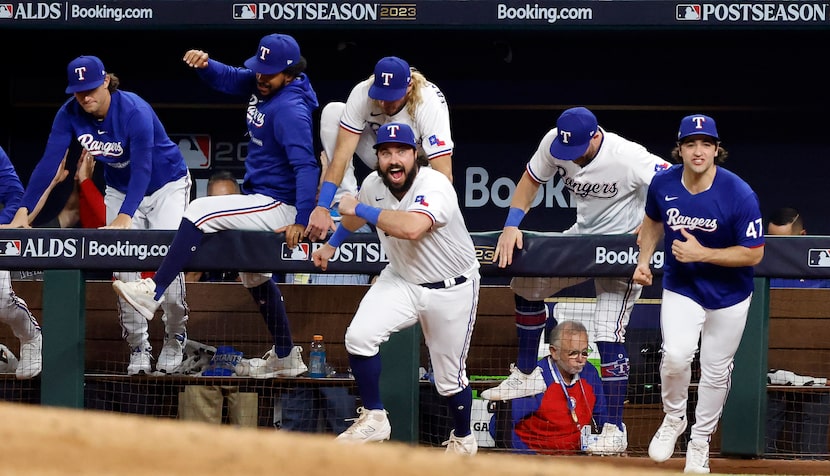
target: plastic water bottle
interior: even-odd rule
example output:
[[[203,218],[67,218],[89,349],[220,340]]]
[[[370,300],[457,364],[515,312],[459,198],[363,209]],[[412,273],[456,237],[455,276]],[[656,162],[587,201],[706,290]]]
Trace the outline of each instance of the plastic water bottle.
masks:
[[[326,367],[326,353],[325,346],[322,335],[314,335],[310,350],[310,359],[309,361],[310,365],[309,376],[313,378],[322,378],[327,376]]]

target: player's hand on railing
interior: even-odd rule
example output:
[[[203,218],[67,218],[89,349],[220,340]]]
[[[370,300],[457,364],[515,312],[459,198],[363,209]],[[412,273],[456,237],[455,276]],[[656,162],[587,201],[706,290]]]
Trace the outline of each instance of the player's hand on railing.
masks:
[[[103,229],[132,229],[132,217],[128,215],[123,213],[119,213],[113,221],[108,225],[100,228]]]
[[[279,233],[284,232],[286,245],[291,249],[295,248],[302,240],[303,236],[304,226],[300,224],[294,224],[283,227],[274,230],[275,233]]]
[[[209,56],[207,52],[200,50],[192,49],[194,50],[188,50],[183,57],[183,61],[189,66],[193,68],[202,69],[207,67],[208,65]]]
[[[517,227],[504,227],[502,234],[499,237],[493,258],[493,262],[498,263],[498,267],[504,268],[512,264],[512,260],[514,248],[519,249],[523,249],[523,236],[521,230]]]
[[[317,205],[310,215],[308,226],[305,228],[304,235],[314,242],[325,240],[325,239],[329,231],[333,231],[337,228],[328,209]]]
[[[19,208],[10,223],[0,225],[0,228],[4,229],[23,228],[31,228],[28,218],[28,209],[24,208]]]
[[[315,266],[320,268],[321,270],[326,271],[327,267],[328,261],[334,256],[336,249],[327,243],[320,247],[312,253],[312,258]]]

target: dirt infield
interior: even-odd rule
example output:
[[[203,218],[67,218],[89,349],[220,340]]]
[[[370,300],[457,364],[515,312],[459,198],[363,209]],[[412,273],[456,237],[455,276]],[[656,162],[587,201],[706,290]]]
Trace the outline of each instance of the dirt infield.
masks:
[[[119,475],[272,475],[276,474],[297,475],[311,471],[313,464],[315,474],[351,476],[393,476],[480,474],[497,475],[606,474],[612,475],[675,474],[682,471],[683,459],[677,458],[659,466],[643,458],[535,457],[496,453],[480,454],[473,458],[444,455],[443,449],[416,447],[398,443],[352,446],[335,443],[330,436],[307,435],[259,429],[246,429],[85,410],[75,410],[0,402],[0,418],[7,433],[0,448],[3,475],[59,475],[74,474]],[[732,473],[717,462],[713,461],[713,471]],[[789,474],[823,474],[817,472],[797,473],[788,464]],[[830,463],[822,462],[825,473],[830,473]],[[760,473],[744,469],[735,472]],[[774,469],[767,474],[779,474]]]

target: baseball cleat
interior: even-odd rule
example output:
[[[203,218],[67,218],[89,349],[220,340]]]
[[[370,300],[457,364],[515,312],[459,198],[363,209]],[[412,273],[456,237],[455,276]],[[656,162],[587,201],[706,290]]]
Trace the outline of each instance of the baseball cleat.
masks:
[[[446,453],[451,454],[456,454],[464,456],[471,456],[476,454],[478,449],[477,441],[475,435],[471,433],[471,434],[464,437],[456,437],[454,431],[452,429],[449,440],[443,442],[442,445],[447,446]]]
[[[498,386],[486,390],[481,393],[481,398],[493,401],[503,401],[535,395],[546,392],[547,387],[539,367],[535,367],[533,371],[529,374],[524,374],[516,365],[511,364],[511,375]]]
[[[159,300],[155,300],[155,282],[150,278],[146,278],[141,280],[132,282],[124,282],[120,280],[114,280],[113,285],[115,292],[132,306],[143,316],[148,320],[152,320],[156,311],[164,300],[164,295]]]
[[[674,452],[677,439],[687,429],[687,422],[686,418],[678,418],[667,414],[651,441],[648,450],[649,457],[656,462],[663,462],[669,459]]]
[[[341,434],[337,436],[336,440],[340,442],[351,443],[365,443],[375,441],[384,441],[389,439],[391,434],[391,426],[387,416],[386,410],[370,410],[360,406],[357,410],[359,416],[351,426]]]

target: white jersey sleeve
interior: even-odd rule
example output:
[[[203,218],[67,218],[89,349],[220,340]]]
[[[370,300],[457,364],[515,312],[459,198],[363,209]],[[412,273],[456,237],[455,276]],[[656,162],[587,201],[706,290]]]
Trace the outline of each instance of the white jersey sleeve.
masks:
[[[368,91],[372,83],[372,79],[370,78],[357,84],[352,90],[348,98],[342,115],[340,121],[340,126],[345,129],[357,134],[362,133],[372,113],[372,101],[368,95]]]
[[[420,92],[422,103],[416,108],[416,134],[419,134],[423,151],[428,159],[451,154],[454,146],[452,139],[448,106],[445,97],[438,87],[428,81]]]
[[[557,129],[553,128],[543,138],[534,154],[528,163],[526,169],[531,178],[540,183],[544,183],[552,179],[559,171],[557,164],[563,162],[556,159],[551,155],[550,150],[551,145],[557,134]]]

